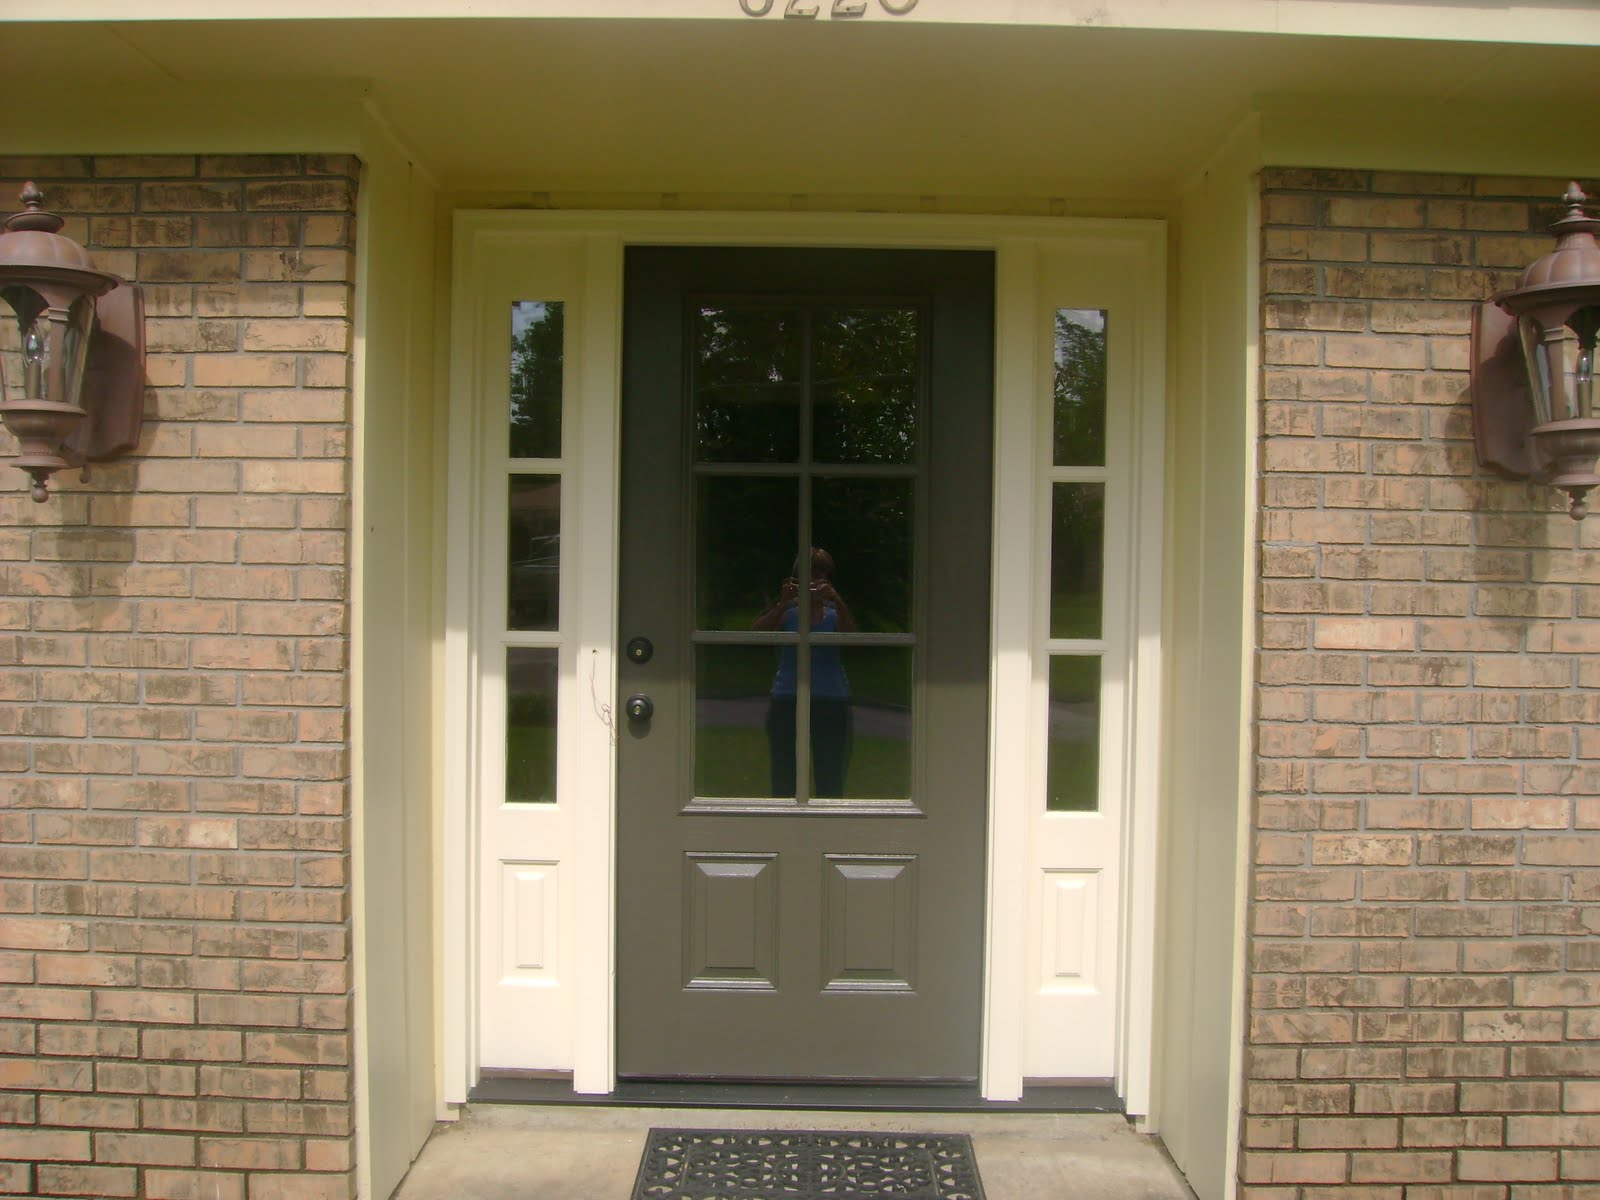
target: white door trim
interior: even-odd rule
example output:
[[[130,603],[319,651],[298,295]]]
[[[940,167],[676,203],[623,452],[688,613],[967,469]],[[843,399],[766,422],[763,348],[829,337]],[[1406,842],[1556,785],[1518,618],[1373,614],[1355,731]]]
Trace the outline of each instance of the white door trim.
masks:
[[[1146,1112],[1150,1090],[1154,951],[1165,381],[1165,229],[1155,221],[788,213],[463,211],[455,216],[448,506],[442,892],[442,1103],[464,1103],[482,1064],[478,1063],[479,783],[483,773],[479,660],[482,656],[483,486],[481,391],[485,371],[505,366],[483,362],[484,277],[526,264],[530,299],[537,299],[539,246],[583,251],[582,312],[569,313],[566,466],[561,633],[578,678],[565,681],[563,750],[578,759],[561,770],[569,814],[561,908],[571,922],[571,1066],[576,1091],[602,1093],[614,1088],[615,760],[610,703],[615,694],[622,256],[632,244],[972,248],[996,251],[996,402],[989,826],[981,1085],[986,1099],[1018,1099],[1026,1070],[1023,1039],[1032,983],[1027,935],[1034,889],[1028,856],[1044,729],[1034,701],[1042,660],[1035,624],[1035,597],[1041,570],[1035,532],[1041,474],[1036,449],[1039,407],[1050,396],[1039,284],[1041,255],[1060,262],[1085,253],[1123,273],[1136,341],[1128,399],[1134,405],[1132,543],[1123,583],[1138,602],[1128,614],[1128,667],[1117,767],[1127,807],[1122,852],[1120,994],[1115,1077],[1130,1114]]]

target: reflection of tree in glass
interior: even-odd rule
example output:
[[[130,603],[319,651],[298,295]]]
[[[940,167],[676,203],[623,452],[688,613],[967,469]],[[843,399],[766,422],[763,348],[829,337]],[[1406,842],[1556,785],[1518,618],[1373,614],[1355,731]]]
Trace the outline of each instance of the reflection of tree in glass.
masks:
[[[694,323],[694,378],[697,457],[702,461],[791,462],[798,457],[798,322],[793,313],[758,308],[703,308],[696,311]]]
[[[849,601],[858,629],[868,632],[910,632],[913,524],[911,480],[900,479],[833,478],[818,478],[814,484],[814,535],[816,544],[827,548],[836,564],[835,586]]]
[[[1050,636],[1062,638],[1098,638],[1101,634],[1104,508],[1105,485],[1100,483],[1058,483],[1053,486],[1052,513]]]
[[[1106,373],[1106,324],[1103,312],[1062,309],[1055,314],[1054,431],[1054,465],[1101,465],[1105,463]]]
[[[696,504],[697,610],[700,629],[748,629],[756,616],[773,602],[780,581],[789,573],[799,539],[798,486],[794,479],[710,475],[697,481]]]
[[[843,463],[909,463],[915,457],[919,313],[913,308],[819,311],[814,321],[813,386],[816,403],[814,440],[815,456],[819,461]]]
[[[547,475],[513,475],[509,482],[508,507],[508,627],[514,629],[553,629],[557,628],[560,562],[560,477]]]
[[[514,305],[510,389],[510,453],[512,457],[558,457],[561,452],[560,428],[563,366],[564,304],[557,302],[523,302]]]

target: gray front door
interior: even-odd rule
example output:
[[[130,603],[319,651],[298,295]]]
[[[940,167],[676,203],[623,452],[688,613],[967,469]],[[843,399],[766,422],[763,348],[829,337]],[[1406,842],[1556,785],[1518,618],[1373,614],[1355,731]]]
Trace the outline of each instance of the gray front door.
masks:
[[[625,270],[620,707],[651,710],[619,721],[617,1066],[625,1078],[974,1080],[980,1042],[989,637],[993,256],[975,252],[640,248],[628,251]]]

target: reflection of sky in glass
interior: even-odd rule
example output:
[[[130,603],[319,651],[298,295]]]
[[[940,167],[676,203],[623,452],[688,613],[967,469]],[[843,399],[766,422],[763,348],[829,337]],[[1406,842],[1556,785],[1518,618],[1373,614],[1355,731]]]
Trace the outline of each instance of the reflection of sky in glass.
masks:
[[[1058,319],[1063,319],[1092,333],[1104,333],[1106,325],[1106,314],[1104,310],[1058,309],[1057,314]],[[1055,348],[1055,364],[1059,367],[1066,363],[1067,348],[1058,337]]]
[[[544,320],[547,314],[548,306],[544,301],[519,301],[512,304],[512,333],[513,339],[519,338],[533,325]]]
[[[1106,314],[1104,310],[1058,309],[1054,319],[1054,434],[1053,465],[1060,466],[1104,465],[1105,459],[1106,374]]]

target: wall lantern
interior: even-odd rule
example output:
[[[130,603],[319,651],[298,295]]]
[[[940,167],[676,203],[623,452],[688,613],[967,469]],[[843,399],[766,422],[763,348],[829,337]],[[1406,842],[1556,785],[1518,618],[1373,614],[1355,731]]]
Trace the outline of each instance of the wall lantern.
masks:
[[[1497,295],[1474,313],[1472,395],[1475,440],[1480,464],[1513,478],[1533,479],[1565,491],[1570,499],[1569,516],[1580,521],[1587,513],[1586,493],[1600,484],[1600,391],[1595,378],[1596,337],[1600,330],[1600,221],[1586,212],[1584,192],[1573,182],[1564,196],[1568,213],[1549,227],[1557,240],[1555,249],[1525,268],[1517,287]]]
[[[12,462],[33,477],[32,498],[39,503],[48,499],[48,479],[54,471],[80,466],[88,478],[88,463],[115,457],[137,447],[142,419],[144,383],[143,313],[139,291],[116,276],[95,268],[83,247],[60,233],[64,219],[42,210],[44,196],[31,181],[21,191],[23,210],[8,217],[0,234],[0,296],[14,311],[20,336],[21,393],[8,392],[0,371],[0,420],[20,443],[21,454]]]

